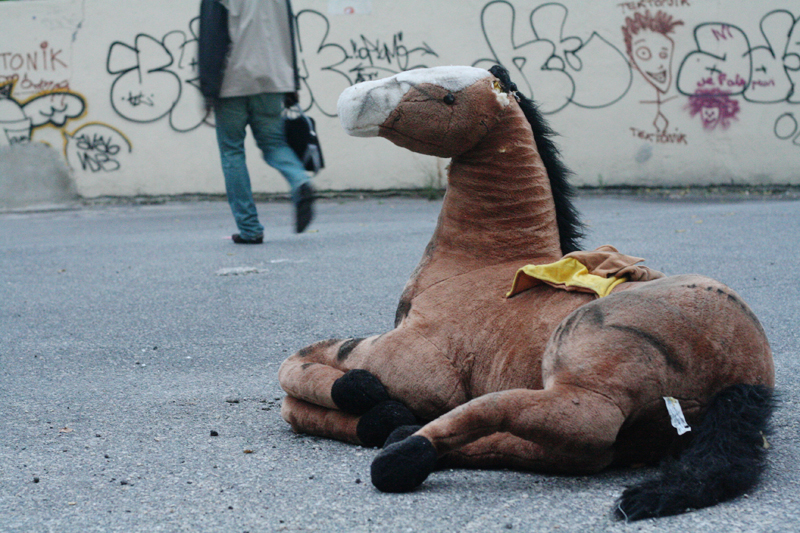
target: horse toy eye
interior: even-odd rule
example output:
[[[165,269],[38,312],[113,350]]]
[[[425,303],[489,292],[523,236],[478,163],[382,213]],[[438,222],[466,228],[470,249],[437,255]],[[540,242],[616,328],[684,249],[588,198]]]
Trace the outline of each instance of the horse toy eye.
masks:
[[[448,105],[451,105],[455,103],[455,98],[453,94],[449,93],[443,98],[444,103]]]

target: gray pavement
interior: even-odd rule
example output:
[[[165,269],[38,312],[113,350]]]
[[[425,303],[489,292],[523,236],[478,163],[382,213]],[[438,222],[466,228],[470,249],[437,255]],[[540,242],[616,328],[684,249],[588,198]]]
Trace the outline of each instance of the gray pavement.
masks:
[[[292,433],[280,417],[281,391],[275,375],[282,360],[301,346],[328,337],[359,336],[390,330],[399,293],[433,231],[440,203],[400,198],[320,201],[311,233],[292,235],[290,205],[266,202],[258,207],[267,230],[263,246],[243,247],[226,240],[234,225],[224,202],[170,203],[152,206],[108,206],[56,212],[0,214],[0,532],[150,531],[364,531],[396,532],[577,531],[796,531],[800,522],[798,456],[800,279],[800,201],[688,201],[590,196],[577,202],[591,229],[586,248],[609,243],[667,273],[703,272],[730,285],[753,306],[772,342],[783,405],[776,415],[769,470],[759,488],[736,501],[678,517],[628,524],[611,521],[610,509],[623,487],[652,473],[650,469],[616,471],[589,477],[561,477],[509,471],[446,471],[434,473],[419,490],[408,494],[381,494],[369,484],[369,465],[376,451]]]

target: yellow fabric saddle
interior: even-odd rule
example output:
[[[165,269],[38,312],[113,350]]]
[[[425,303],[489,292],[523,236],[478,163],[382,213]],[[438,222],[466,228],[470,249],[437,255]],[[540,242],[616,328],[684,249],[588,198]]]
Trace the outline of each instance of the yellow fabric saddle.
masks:
[[[540,265],[526,265],[517,271],[511,289],[506,296],[511,297],[543,282],[562,290],[592,293],[599,297],[608,296],[616,286],[627,281],[647,281],[664,277],[663,273],[638,264],[645,259],[620,254],[613,246],[605,245],[593,251],[581,251],[568,254],[558,261],[553,263]]]

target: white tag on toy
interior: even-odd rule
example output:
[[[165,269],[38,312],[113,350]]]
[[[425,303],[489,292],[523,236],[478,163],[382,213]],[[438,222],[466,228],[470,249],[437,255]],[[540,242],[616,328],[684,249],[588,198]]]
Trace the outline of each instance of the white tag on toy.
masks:
[[[682,435],[687,432],[691,431],[691,427],[687,423],[678,400],[672,397],[664,397],[667,409],[670,415],[672,425],[677,431],[678,435]]]

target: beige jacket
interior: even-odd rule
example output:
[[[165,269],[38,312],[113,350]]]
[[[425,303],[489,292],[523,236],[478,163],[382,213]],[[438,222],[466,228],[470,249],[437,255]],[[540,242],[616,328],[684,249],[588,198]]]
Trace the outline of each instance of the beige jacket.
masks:
[[[229,12],[229,30],[231,41],[231,48],[224,73],[220,97],[244,96],[263,93],[281,93],[296,91],[293,63],[293,42],[291,34],[289,8],[286,0],[218,0]]]

